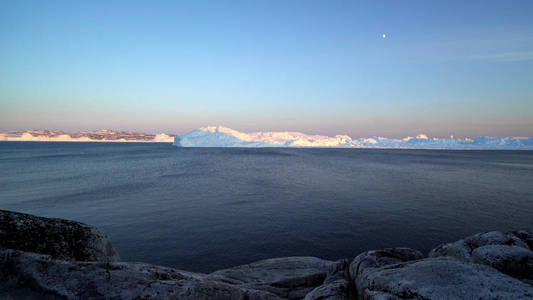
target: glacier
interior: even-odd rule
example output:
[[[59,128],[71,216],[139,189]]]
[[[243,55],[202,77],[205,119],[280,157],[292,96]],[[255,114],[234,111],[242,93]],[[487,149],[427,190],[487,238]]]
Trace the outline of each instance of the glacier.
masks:
[[[346,135],[327,136],[319,135],[310,135],[298,132],[254,132],[246,133],[221,126],[208,126],[193,130],[189,132],[175,137],[173,145],[180,147],[301,147],[350,148],[383,148],[388,149],[392,148],[405,149],[491,149],[514,150],[533,150],[533,137],[491,137],[485,136],[474,138],[443,138],[429,137],[424,134],[420,134],[415,137],[408,137],[401,139],[395,139],[383,137],[374,137],[353,139]]]

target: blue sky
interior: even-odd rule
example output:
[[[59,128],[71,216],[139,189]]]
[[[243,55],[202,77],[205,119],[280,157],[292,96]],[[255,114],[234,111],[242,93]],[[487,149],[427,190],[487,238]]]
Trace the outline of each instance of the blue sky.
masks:
[[[434,136],[533,135],[533,1],[287,1],[0,1],[0,130],[17,130],[43,128],[71,131],[103,128],[152,132],[182,133],[205,125],[222,125],[244,131],[269,130],[291,130],[321,134],[348,134],[354,137],[378,135],[396,137],[425,133]]]

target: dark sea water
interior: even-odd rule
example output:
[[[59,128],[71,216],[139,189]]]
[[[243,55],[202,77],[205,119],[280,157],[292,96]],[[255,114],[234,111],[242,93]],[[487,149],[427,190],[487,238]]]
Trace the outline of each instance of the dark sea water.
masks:
[[[124,261],[143,261],[193,271],[207,272],[272,257],[308,255],[329,259],[350,258],[365,250],[398,246],[412,247],[426,252],[441,242],[452,241],[477,232],[492,230],[533,229],[533,151],[457,151],[263,148],[259,149],[204,148],[177,148],[168,144],[66,143],[0,142],[0,208],[44,216],[72,219],[96,226],[110,235]]]

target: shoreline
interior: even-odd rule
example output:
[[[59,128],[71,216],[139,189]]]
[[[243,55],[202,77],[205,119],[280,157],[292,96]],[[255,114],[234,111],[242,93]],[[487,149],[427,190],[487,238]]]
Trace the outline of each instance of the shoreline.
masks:
[[[200,147],[176,146],[172,142],[162,141],[118,141],[114,140],[92,141],[49,141],[27,140],[0,140],[0,142],[13,143],[73,143],[71,144],[80,143],[105,143],[128,144],[169,144],[177,148],[200,149],[275,149],[335,149],[358,150],[415,150],[426,151],[430,150],[443,151],[533,151],[533,148],[523,149],[495,148],[425,148],[391,147],[329,147],[307,146],[298,147],[292,146],[288,147],[278,146],[248,147],[236,147],[230,146],[222,147],[198,146]]]
[[[413,298],[436,299],[454,298],[505,299],[533,299],[533,232],[518,230],[504,233],[495,231],[476,234],[455,242],[442,244],[432,249],[427,256],[416,250],[407,248],[390,248],[354,253],[354,258],[329,261],[314,257],[287,257],[267,259],[206,274],[191,272],[139,262],[120,262],[120,256],[107,235],[92,226],[69,220],[41,217],[9,211],[0,210],[0,278],[5,280],[0,286],[0,296],[26,295],[31,299],[38,299],[45,296],[51,299],[98,299],[112,297],[131,299],[138,297],[145,299],[388,299],[409,299]]]

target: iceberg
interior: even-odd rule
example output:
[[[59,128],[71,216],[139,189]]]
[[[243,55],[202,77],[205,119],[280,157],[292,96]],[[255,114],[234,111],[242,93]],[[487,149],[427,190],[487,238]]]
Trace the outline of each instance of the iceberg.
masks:
[[[520,150],[533,150],[533,137],[528,138],[516,137],[478,137],[474,139],[468,138],[463,139],[455,138],[442,138],[430,137],[425,134],[420,134],[415,137],[408,137],[401,139],[394,139],[383,137],[371,137],[354,139],[347,135],[326,136],[322,135],[309,135],[304,133],[284,131],[276,132],[254,132],[246,133],[221,126],[206,126],[175,137],[173,145],[180,147],[301,147],[350,148],[375,148],[424,149],[485,149]]]
[[[253,141],[248,139],[239,132],[224,127],[211,129],[211,127],[206,128],[202,128],[194,130],[188,133],[174,138],[174,145],[184,147],[261,147],[276,146],[274,145],[270,145],[266,143],[258,141]]]

